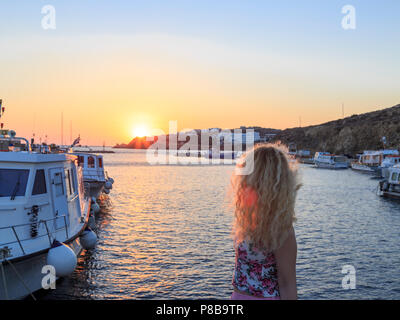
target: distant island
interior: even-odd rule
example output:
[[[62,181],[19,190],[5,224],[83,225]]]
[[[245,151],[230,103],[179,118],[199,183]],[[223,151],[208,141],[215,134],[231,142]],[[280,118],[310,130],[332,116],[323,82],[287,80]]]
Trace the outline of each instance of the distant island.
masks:
[[[253,129],[257,141],[268,141],[282,130],[268,128],[256,127],[244,127],[233,129],[229,129],[233,134],[234,130],[239,131],[243,133],[248,129]],[[136,137],[127,144],[116,144],[113,148],[141,149],[147,149],[160,138],[155,136],[153,141],[147,141],[147,137]],[[201,150],[201,129],[193,130],[191,134],[197,135],[198,146],[198,150]],[[177,149],[179,149],[190,140],[189,136],[185,141],[178,141],[177,145]],[[165,135],[166,144],[166,148],[169,149],[169,134]],[[208,130],[212,130],[216,133],[223,131],[219,128],[206,129]]]
[[[282,130],[258,127],[241,127],[241,129],[254,129],[259,141],[280,141],[288,145],[292,144],[296,146],[298,150],[303,149],[313,152],[320,151],[326,151],[338,154],[354,155],[365,150],[376,150],[384,148],[400,148],[400,104],[389,108],[352,116],[316,125],[304,127],[299,127]],[[146,149],[158,140],[156,136],[154,141],[146,141],[146,137],[136,137],[127,144],[118,144],[113,147],[115,148]],[[178,149],[188,141],[183,141],[178,143]],[[200,137],[201,130],[195,130],[196,134]],[[381,141],[385,136],[386,145]],[[199,138],[199,150],[201,149],[200,140]],[[168,144],[168,134],[166,140]]]

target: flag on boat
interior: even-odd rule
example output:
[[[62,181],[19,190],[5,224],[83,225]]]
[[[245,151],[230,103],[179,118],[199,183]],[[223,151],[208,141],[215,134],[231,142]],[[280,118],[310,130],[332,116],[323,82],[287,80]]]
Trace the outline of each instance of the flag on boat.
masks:
[[[74,140],[72,144],[72,146],[73,146],[77,145],[80,141],[80,136]]]

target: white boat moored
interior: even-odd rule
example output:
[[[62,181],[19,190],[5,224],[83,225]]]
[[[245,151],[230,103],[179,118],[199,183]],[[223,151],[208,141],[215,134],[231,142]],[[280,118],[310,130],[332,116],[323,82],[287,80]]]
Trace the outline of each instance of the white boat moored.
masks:
[[[368,150],[362,152],[364,153],[359,155],[358,161],[352,163],[350,167],[354,170],[361,171],[369,173],[381,174],[380,166],[384,159],[390,156],[395,156],[399,155],[398,150],[383,149],[385,150],[374,151]]]
[[[2,129],[0,141],[0,159],[0,268],[0,299],[20,299],[42,288],[43,270],[51,261],[58,265],[59,271],[55,270],[57,277],[66,275],[67,271],[73,271],[74,262],[71,253],[76,257],[82,249],[79,241],[79,237],[86,227],[90,210],[90,199],[85,195],[82,175],[82,171],[77,165],[77,157],[69,154],[61,153],[57,154],[32,152],[28,141],[23,138],[17,138],[14,132]],[[54,250],[54,243],[59,243],[67,248]]]
[[[108,177],[108,174],[104,171],[103,156],[98,154],[87,153],[81,152],[73,152],[74,155],[78,156],[78,164],[83,170],[83,179],[87,190],[91,197],[98,199],[102,192],[109,194],[113,184],[114,180]]]
[[[397,164],[392,167],[388,169],[388,177],[385,179],[379,182],[378,189],[378,193],[380,196],[400,199],[400,164]]]
[[[319,168],[334,169],[347,169],[348,167],[348,161],[347,157],[331,154],[327,152],[316,152],[314,158],[314,162],[315,166]]]

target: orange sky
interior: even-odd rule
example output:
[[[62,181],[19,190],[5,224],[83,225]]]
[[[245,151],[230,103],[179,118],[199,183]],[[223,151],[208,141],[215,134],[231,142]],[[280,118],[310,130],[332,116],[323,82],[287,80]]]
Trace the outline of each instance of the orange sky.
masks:
[[[61,113],[64,113],[64,142],[70,142],[70,121],[72,121],[72,140],[80,133],[82,145],[110,145],[129,142],[134,127],[144,125],[150,128],[160,128],[167,133],[169,120],[177,120],[179,129],[197,129],[213,127],[230,128],[255,125],[282,129],[299,125],[300,115],[303,126],[320,123],[341,117],[341,106],[344,101],[346,116],[392,106],[399,103],[397,84],[389,80],[386,86],[377,86],[388,74],[375,72],[372,78],[364,69],[367,59],[356,62],[331,61],[325,56],[311,58],[305,55],[297,55],[295,59],[266,51],[262,52],[249,48],[237,47],[196,38],[156,34],[129,36],[75,36],[51,35],[4,39],[7,45],[2,48],[2,69],[0,97],[7,108],[4,119],[6,126],[17,131],[18,135],[29,137],[35,132],[37,139],[48,134],[48,142],[61,143]],[[370,66],[372,72],[380,67]],[[344,77],[350,72],[354,77]]]

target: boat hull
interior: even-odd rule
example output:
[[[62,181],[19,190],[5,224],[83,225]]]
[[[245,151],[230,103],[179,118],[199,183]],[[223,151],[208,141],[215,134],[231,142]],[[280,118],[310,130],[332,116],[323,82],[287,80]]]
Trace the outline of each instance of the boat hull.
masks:
[[[84,181],[86,186],[87,184],[88,186],[88,190],[87,190],[90,195],[90,197],[94,197],[97,199],[98,199],[102,192],[104,188],[105,182],[101,181]]]
[[[328,169],[338,170],[343,169],[347,169],[348,167],[347,163],[336,163],[334,164],[321,162],[315,161],[315,165],[317,168]]]
[[[297,160],[301,163],[306,164],[314,164],[315,162],[313,158],[297,158],[300,160]]]
[[[390,198],[395,199],[400,199],[400,193],[398,192],[381,191],[379,195],[382,197]]]
[[[11,300],[22,299],[39,290],[43,289],[42,284],[42,280],[46,275],[46,273],[42,273],[42,269],[47,263],[47,258],[48,250],[32,257],[20,259],[14,262],[11,262],[20,275],[18,276],[10,264],[5,261],[3,263],[5,273],[7,294],[6,297],[6,292],[2,277],[0,277],[0,300],[10,299]],[[82,250],[78,237],[71,241],[68,245],[75,253],[78,256]],[[19,277],[19,276],[23,279],[23,283]]]
[[[370,166],[362,164],[356,163],[352,163],[351,166],[352,169],[358,171],[369,173],[374,173],[374,174],[378,172],[378,167],[376,166]]]

